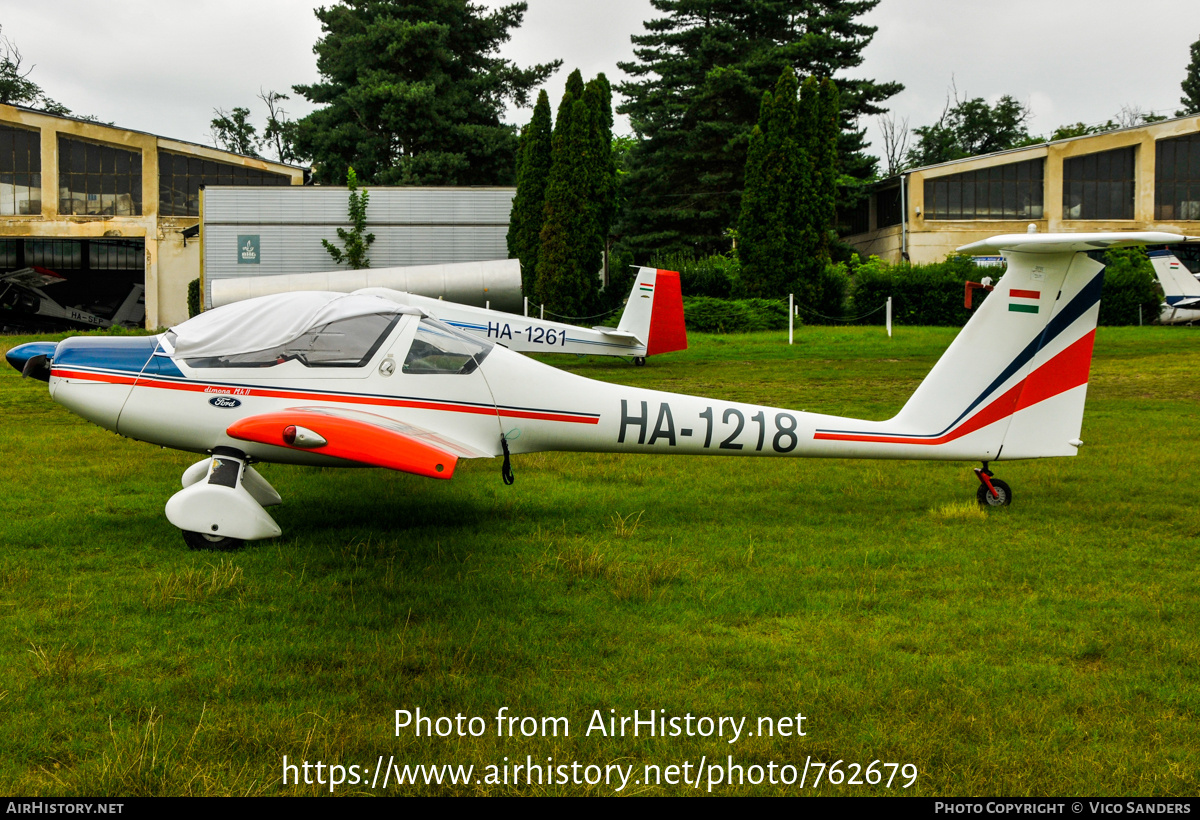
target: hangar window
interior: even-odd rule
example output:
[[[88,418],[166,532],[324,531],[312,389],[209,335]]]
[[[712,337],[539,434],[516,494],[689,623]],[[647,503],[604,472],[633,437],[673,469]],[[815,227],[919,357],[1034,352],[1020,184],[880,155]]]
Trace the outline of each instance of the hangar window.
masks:
[[[198,157],[159,151],[159,215],[164,216],[199,216],[199,191],[202,185],[260,186],[283,186],[292,184],[290,176],[247,166],[224,163]]]
[[[41,197],[40,132],[3,125],[0,129],[0,215],[41,214]]]
[[[83,268],[82,247],[83,243],[77,240],[37,239],[25,240],[25,256],[26,264],[57,270],[75,270]]]
[[[992,166],[964,173],[927,179],[924,183],[925,219],[966,220],[1013,219],[1041,219],[1043,215],[1044,191],[1044,159]]]
[[[893,188],[882,190],[876,194],[877,216],[877,228],[901,224],[903,216],[902,211],[902,203],[901,190],[898,186]]]
[[[1125,148],[1068,158],[1063,161],[1063,218],[1088,220],[1105,219],[1134,219],[1135,146]]]
[[[1200,220],[1200,134],[1192,134],[1182,137],[1160,140],[1156,145],[1155,200],[1155,218],[1161,220]]]
[[[59,213],[63,215],[142,215],[142,156],[140,152],[60,136],[58,141],[60,198]]]
[[[865,196],[859,200],[853,208],[839,213],[840,221],[847,234],[853,235],[866,233],[870,231],[870,196]]]

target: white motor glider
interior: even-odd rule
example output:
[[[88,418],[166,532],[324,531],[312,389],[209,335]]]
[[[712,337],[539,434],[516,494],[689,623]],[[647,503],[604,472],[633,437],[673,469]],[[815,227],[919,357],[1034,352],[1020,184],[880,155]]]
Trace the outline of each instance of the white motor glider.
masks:
[[[209,455],[183,474],[184,489],[167,501],[166,514],[192,547],[221,549],[281,533],[265,509],[281,498],[251,466],[256,461],[332,466],[379,466],[434,478],[450,479],[458,459],[503,456],[505,481],[511,483],[508,455],[551,450],[792,457],[978,460],[979,502],[997,507],[1011,502],[1009,485],[992,477],[988,464],[1003,460],[1076,455],[1104,269],[1085,252],[1110,246],[1180,242],[1181,236],[1145,232],[1124,234],[1005,235],[964,247],[965,252],[1004,253],[1007,272],[899,413],[888,421],[867,421],[662,392],[599,382],[564,372],[450,327],[417,309],[372,295],[309,292],[263,297],[208,311],[157,337],[71,338],[59,343],[31,343],[9,350],[7,360],[25,374],[48,380],[52,398],[79,415],[126,437]]]
[[[400,304],[413,307],[462,331],[519,352],[566,353],[630,357],[636,365],[643,365],[647,356],[687,349],[687,340],[679,273],[644,267],[638,270],[620,322],[616,328],[598,326],[589,328],[481,308],[384,288],[368,288],[354,291],[358,294],[378,296]]]
[[[1159,283],[1163,290],[1165,300],[1161,307],[1159,320],[1160,324],[1189,324],[1200,321],[1200,282],[1179,260],[1171,250],[1155,250],[1148,253]]]

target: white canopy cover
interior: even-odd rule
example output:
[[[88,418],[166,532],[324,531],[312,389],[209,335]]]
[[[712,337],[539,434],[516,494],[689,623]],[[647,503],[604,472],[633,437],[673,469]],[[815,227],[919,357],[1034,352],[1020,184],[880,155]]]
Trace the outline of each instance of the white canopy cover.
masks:
[[[315,291],[308,291],[264,296],[234,303],[204,312],[172,328],[175,335],[174,354],[182,358],[224,356],[267,350],[297,339],[308,330],[336,321],[372,314],[404,314],[423,315],[422,311],[376,296]]]

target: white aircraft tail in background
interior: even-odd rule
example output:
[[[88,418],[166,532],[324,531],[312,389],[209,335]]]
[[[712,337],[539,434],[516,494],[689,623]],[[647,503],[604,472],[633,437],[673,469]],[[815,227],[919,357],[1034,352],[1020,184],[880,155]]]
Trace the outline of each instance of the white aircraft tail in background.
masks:
[[[1159,320],[1161,324],[1188,324],[1200,320],[1200,282],[1178,259],[1171,250],[1156,250],[1148,253],[1159,283],[1163,290],[1165,299],[1160,312]]]

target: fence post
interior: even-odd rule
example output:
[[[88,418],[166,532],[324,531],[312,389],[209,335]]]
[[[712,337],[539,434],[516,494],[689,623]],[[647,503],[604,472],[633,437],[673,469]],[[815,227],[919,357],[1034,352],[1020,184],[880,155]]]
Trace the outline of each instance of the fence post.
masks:
[[[794,294],[789,294],[789,307],[788,311],[789,317],[789,345],[793,345],[794,325]]]
[[[528,298],[526,295],[524,298],[524,315],[527,319],[528,315]]]
[[[892,336],[892,297],[888,296],[886,304],[886,320],[887,334],[890,339]]]

